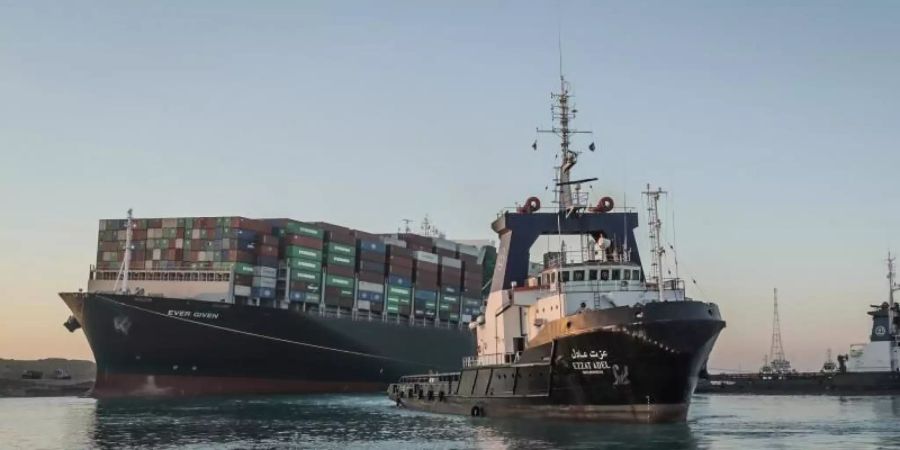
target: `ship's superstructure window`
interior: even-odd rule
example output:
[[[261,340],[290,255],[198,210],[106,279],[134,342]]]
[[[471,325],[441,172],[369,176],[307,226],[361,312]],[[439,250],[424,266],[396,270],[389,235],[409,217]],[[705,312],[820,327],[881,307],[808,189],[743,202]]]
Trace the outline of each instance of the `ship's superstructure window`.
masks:
[[[595,269],[591,269],[590,271],[589,269],[588,279],[591,281],[597,280],[598,274],[597,270]]]
[[[608,281],[609,279],[609,270],[605,269],[604,269],[600,271],[600,277],[601,281]]]
[[[624,280],[631,280],[631,271],[629,270],[624,270],[623,272]]]
[[[560,271],[561,277],[561,282],[564,283],[570,281],[570,272],[568,271],[562,271],[561,273]]]
[[[632,278],[635,280],[640,280],[640,270],[635,270],[631,271],[633,272]]]
[[[615,281],[620,280],[621,278],[621,270],[619,269],[613,269],[612,272],[612,280]]]
[[[575,270],[577,271],[573,271],[573,281],[585,281],[584,270]]]

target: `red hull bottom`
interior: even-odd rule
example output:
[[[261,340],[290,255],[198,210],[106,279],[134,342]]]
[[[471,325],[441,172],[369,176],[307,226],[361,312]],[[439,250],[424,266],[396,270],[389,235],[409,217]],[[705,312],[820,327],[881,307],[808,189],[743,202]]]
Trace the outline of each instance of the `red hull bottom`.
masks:
[[[384,391],[385,384],[368,382],[324,382],[300,380],[235,377],[190,376],[176,375],[106,374],[98,373],[97,379],[89,396],[96,398],[151,397],[171,397],[217,395],[300,394],[313,393],[351,393]]]

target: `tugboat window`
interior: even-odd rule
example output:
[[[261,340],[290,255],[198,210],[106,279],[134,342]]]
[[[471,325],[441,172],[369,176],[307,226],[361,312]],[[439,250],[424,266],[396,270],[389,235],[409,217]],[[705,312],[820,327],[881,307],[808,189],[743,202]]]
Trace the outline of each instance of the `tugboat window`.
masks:
[[[624,274],[624,280],[630,280],[631,278],[631,271],[627,270],[624,270],[623,276]]]
[[[565,271],[561,272],[561,282],[565,283],[566,282],[570,281],[570,272],[568,271]]]
[[[635,280],[640,280],[640,271],[638,270],[633,270],[633,273],[632,278]]]
[[[583,270],[576,270],[578,271],[573,271],[573,281],[584,281],[585,279]]]
[[[597,280],[597,276],[598,276],[597,270],[589,270],[589,272],[588,279],[591,281]]]
[[[621,278],[621,274],[619,269],[613,269],[612,272],[612,280],[615,281],[620,280]]]
[[[601,281],[608,281],[609,279],[609,270],[608,270],[605,269],[600,271],[600,277]]]
[[[553,272],[550,274],[551,278],[551,283],[555,283],[556,281],[556,272]]]

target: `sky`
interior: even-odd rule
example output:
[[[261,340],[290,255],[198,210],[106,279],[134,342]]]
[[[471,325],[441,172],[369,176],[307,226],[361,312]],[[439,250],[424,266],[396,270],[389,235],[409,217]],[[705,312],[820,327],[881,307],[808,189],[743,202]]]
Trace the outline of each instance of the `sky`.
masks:
[[[0,358],[92,357],[82,333],[70,334],[60,325],[70,314],[56,293],[85,287],[90,263],[94,262],[98,219],[122,217],[129,207],[140,217],[230,215],[324,220],[370,231],[394,231],[404,218],[429,217],[452,238],[492,238],[489,224],[499,211],[536,194],[548,202],[556,142],[534,131],[550,125],[550,94],[559,83],[559,34],[564,66],[579,113],[574,124],[595,134],[575,141],[576,149],[596,141],[597,152],[584,154],[575,170],[579,177],[597,176],[593,193],[613,196],[619,205],[641,206],[640,192],[647,182],[671,192],[663,206],[665,234],[677,247],[681,274],[696,280],[688,295],[718,303],[728,324],[712,354],[711,368],[756,370],[770,347],[773,287],[778,287],[785,352],[797,368],[818,370],[829,347],[837,354],[869,337],[868,305],[886,300],[886,251],[900,252],[900,3],[887,1],[572,2],[496,1],[426,2],[84,2],[0,2]]]

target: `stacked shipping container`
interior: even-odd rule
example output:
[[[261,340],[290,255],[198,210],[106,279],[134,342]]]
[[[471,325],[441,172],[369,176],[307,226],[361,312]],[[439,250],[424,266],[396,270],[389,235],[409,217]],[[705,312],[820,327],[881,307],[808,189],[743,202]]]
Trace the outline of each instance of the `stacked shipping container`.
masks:
[[[206,270],[231,272],[234,300],[278,304],[314,305],[319,307],[367,311],[392,317],[456,323],[470,320],[480,312],[484,277],[476,248],[410,233],[393,236],[379,236],[323,222],[307,223],[286,219],[249,219],[241,217],[178,218],[134,220],[131,270]],[[115,271],[123,261],[126,233],[124,220],[101,220],[98,247],[97,270]]]

